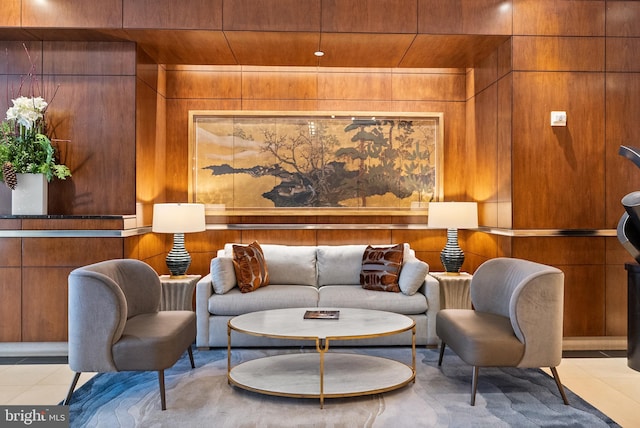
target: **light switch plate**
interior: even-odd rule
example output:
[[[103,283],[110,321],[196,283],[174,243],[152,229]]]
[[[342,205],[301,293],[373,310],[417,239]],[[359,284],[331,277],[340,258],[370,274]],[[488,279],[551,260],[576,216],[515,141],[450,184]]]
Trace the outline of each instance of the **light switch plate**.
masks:
[[[551,127],[552,126],[566,126],[567,120],[567,116],[566,111],[551,111],[550,120]]]

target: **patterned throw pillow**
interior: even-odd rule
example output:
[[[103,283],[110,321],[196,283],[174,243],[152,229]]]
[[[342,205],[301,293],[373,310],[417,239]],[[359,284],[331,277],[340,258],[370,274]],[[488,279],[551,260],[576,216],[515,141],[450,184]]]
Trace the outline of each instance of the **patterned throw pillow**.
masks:
[[[245,293],[253,291],[261,287],[269,285],[269,276],[267,267],[262,250],[258,242],[255,241],[248,245],[233,245],[233,261],[237,282],[241,292]]]
[[[391,247],[375,247],[367,246],[363,255],[360,277],[360,283],[364,289],[382,291],[397,292],[401,292],[398,282],[399,275],[402,265],[404,247],[402,243]]]

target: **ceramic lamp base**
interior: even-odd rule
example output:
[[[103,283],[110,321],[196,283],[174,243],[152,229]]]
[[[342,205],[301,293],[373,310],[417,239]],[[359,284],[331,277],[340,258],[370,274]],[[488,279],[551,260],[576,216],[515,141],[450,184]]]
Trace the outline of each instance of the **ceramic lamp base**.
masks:
[[[184,245],[184,233],[174,233],[174,240],[172,250],[167,254],[166,263],[172,277],[183,277],[191,263],[191,258]]]
[[[445,269],[448,274],[459,274],[460,271],[465,258],[462,250],[458,244],[458,236],[457,229],[447,229],[447,242],[440,255],[441,261]]]

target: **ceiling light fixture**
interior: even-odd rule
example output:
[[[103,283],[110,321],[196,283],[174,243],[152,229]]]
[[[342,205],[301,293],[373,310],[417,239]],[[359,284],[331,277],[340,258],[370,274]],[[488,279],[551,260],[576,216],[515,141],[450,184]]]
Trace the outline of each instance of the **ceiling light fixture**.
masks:
[[[314,55],[318,57],[320,57],[324,56],[324,52],[320,50],[319,50],[315,52],[314,51]]]

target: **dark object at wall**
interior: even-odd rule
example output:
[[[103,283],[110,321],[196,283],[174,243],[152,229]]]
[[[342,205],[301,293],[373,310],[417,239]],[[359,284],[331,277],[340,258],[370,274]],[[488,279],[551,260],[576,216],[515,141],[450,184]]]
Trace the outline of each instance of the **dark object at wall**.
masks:
[[[628,339],[627,352],[628,366],[636,371],[640,371],[640,265],[636,264],[626,263],[625,268],[628,272],[628,332],[627,330]]]

